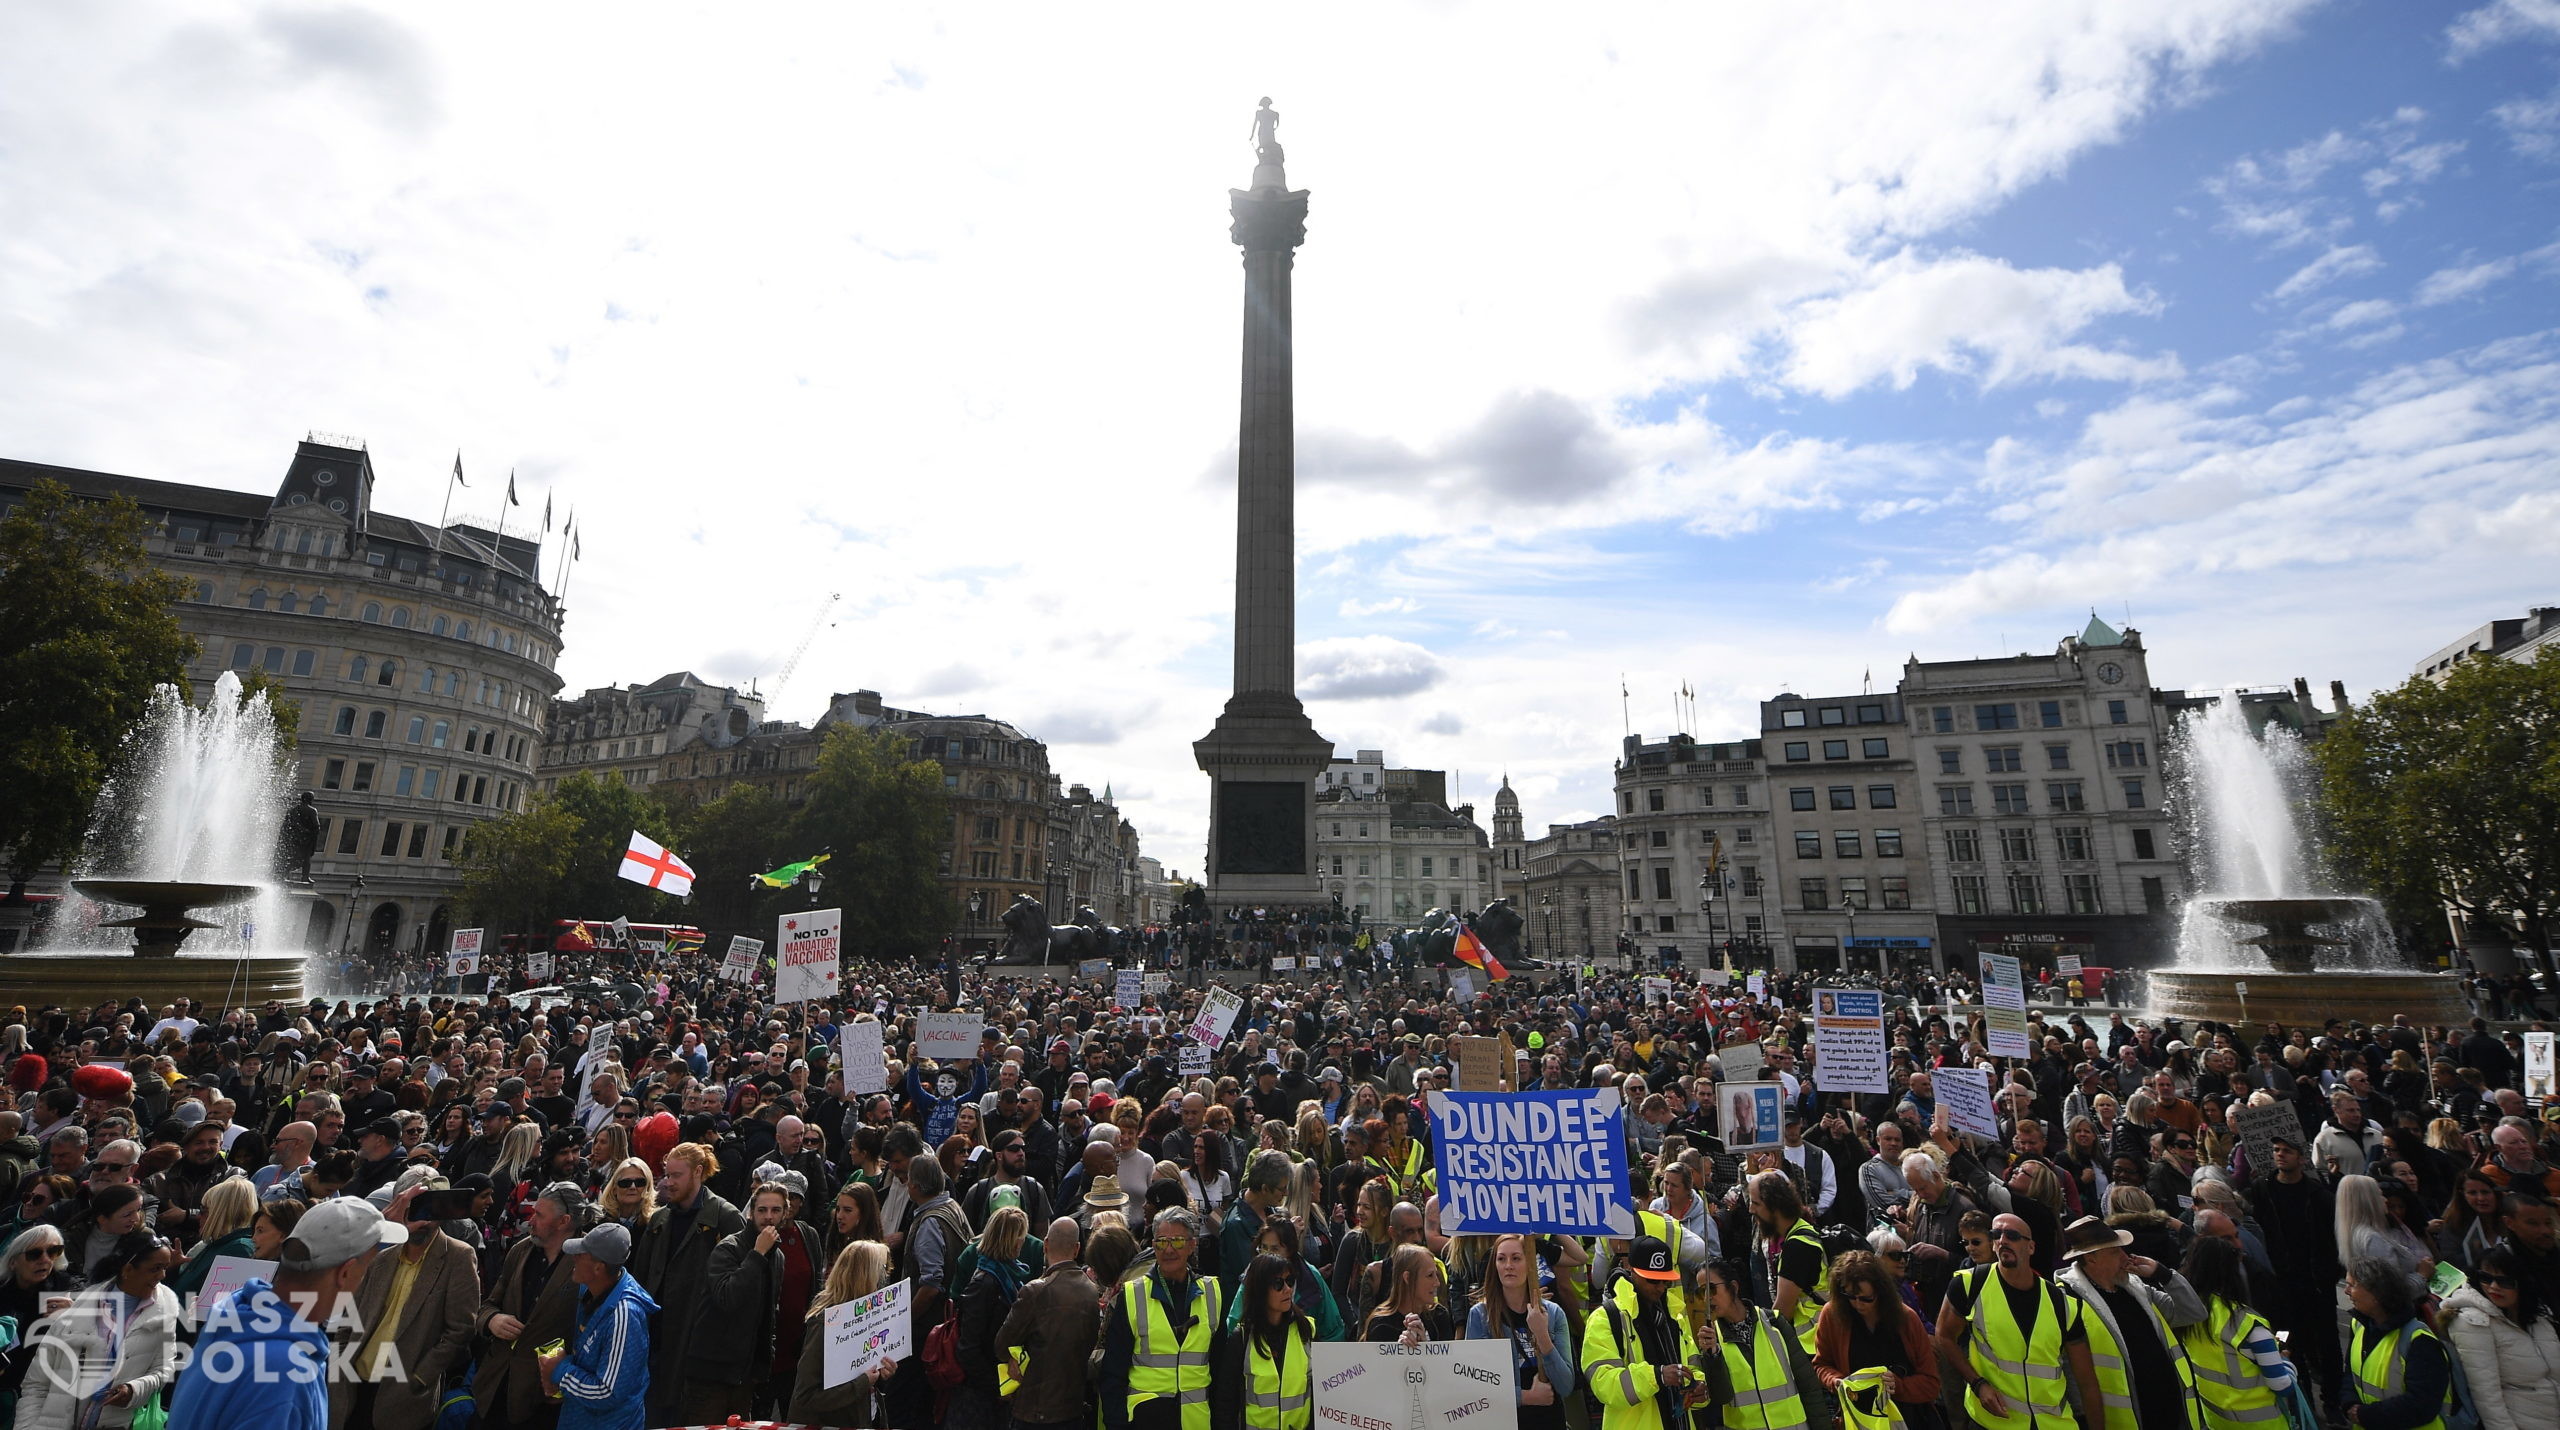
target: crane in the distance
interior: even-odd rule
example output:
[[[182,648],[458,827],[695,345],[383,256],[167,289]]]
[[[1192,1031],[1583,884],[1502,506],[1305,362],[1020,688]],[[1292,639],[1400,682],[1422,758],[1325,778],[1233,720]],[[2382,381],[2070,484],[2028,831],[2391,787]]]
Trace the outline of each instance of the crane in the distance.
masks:
[[[749,682],[751,693],[758,693],[767,703],[768,710],[792,678],[798,666],[821,628],[829,623],[827,619],[834,605],[840,598],[840,593],[828,593],[820,603],[802,636],[774,677],[772,691],[760,693],[757,689],[760,678]]]

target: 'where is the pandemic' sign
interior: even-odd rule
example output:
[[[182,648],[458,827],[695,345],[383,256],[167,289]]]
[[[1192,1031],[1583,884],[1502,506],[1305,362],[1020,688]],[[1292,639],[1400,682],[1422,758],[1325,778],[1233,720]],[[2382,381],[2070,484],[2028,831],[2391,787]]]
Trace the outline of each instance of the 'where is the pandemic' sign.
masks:
[[[1628,1198],[1623,1101],[1615,1087],[1546,1092],[1429,1094],[1443,1231],[1451,1235],[1507,1232],[1624,1237],[1634,1235],[1636,1221]]]

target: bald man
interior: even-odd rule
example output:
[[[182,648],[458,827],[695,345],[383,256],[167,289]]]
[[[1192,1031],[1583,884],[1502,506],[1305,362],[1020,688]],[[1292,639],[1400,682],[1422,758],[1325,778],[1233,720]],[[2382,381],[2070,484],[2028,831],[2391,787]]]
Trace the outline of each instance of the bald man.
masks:
[[[293,1121],[278,1130],[272,1151],[270,1164],[259,1169],[252,1177],[253,1184],[262,1197],[272,1188],[312,1164],[318,1133],[316,1125],[309,1121]]]
[[[1049,1223],[1043,1240],[1046,1274],[1024,1286],[997,1335],[994,1347],[1000,1378],[1020,1377],[1020,1388],[1005,1401],[1015,1430],[1046,1430],[1091,1424],[1085,1408],[1087,1364],[1099,1336],[1103,1290],[1078,1262],[1081,1229],[1073,1218],[1061,1217]]]
[[[769,1158],[787,1170],[799,1172],[812,1190],[811,1197],[824,1205],[832,1206],[832,1194],[822,1190],[837,1186],[836,1171],[824,1154],[823,1139],[814,1134],[802,1118],[787,1114],[778,1119],[775,1125],[775,1149]]]

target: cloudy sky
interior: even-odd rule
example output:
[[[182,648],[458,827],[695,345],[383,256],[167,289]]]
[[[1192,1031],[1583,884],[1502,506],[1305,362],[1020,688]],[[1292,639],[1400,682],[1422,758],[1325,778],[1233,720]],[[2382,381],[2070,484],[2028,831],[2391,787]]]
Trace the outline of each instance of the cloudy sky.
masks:
[[[1207,790],[1188,753],[1225,696],[1240,275],[1224,192],[1248,179],[1253,102],[1269,93],[1312,221],[1297,270],[1301,689],[1337,745],[1458,771],[1479,800],[1507,768],[1534,827],[1600,811],[1623,722],[1658,739],[1690,683],[1703,738],[1746,735],[1761,697],[1890,685],[1902,661],[2045,649],[2096,611],[2143,628],[2163,684],[2396,683],[2422,654],[2489,619],[2560,599],[2560,0],[2441,6],[2375,0],[1748,6],[831,6],[108,4],[23,0],[0,11],[0,443],[11,456],[247,490],[270,490],[308,428],[366,438],[390,509],[432,520],[457,447],[484,500],[506,470],[581,518],[563,674],[571,690],[684,669],[767,684],[829,593],[842,596],[775,713],[807,719],[832,688],[1016,720],[1071,780],[1113,785],[1157,856],[1196,870]]]

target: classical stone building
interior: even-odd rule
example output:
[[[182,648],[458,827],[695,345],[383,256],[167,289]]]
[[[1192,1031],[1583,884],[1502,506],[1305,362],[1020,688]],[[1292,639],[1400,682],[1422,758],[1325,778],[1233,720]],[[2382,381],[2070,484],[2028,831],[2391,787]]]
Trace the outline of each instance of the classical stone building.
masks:
[[[1526,843],[1519,799],[1509,784],[1506,773],[1495,797],[1492,838],[1494,857],[1488,900],[1510,897],[1516,907],[1525,908]]]
[[[1799,972],[1879,971],[1916,961],[1929,966],[1936,946],[1936,918],[1931,905],[1927,843],[1916,821],[1921,813],[1912,744],[1899,695],[1888,693],[1809,698],[1789,693],[1761,703],[1761,749],[1765,752],[1770,798],[1775,899],[1784,911],[1788,958]]]
[[[1317,865],[1325,894],[1339,900],[1352,917],[1374,926],[1409,926],[1432,907],[1464,912],[1479,910],[1492,896],[1494,877],[1491,843],[1469,805],[1449,806],[1445,771],[1389,768],[1380,751],[1362,750],[1347,761],[1336,758],[1319,780],[1316,802]]]
[[[1528,923],[1524,935],[1533,956],[1570,966],[1613,955],[1621,926],[1619,860],[1614,815],[1590,821],[1548,825],[1544,835],[1523,844],[1520,909]]]
[[[1099,799],[1082,783],[1061,788],[1055,775],[1049,777],[1048,872],[1049,893],[1043,898],[1053,922],[1065,922],[1082,905],[1090,904],[1105,926],[1128,927],[1141,924],[1138,838],[1134,826],[1120,816],[1107,788]]]
[[[1670,947],[1694,967],[1708,966],[1708,954],[1734,944],[1744,961],[1764,960],[1773,949],[1784,959],[1782,903],[1772,886],[1772,826],[1760,739],[1704,744],[1685,734],[1649,743],[1640,734],[1626,736],[1613,778],[1624,932],[1641,953],[1653,956]],[[1710,902],[1703,884],[1711,858],[1719,859],[1729,886]]]
[[[52,478],[82,497],[132,497],[153,521],[147,547],[152,564],[187,581],[193,598],[177,608],[181,624],[203,647],[186,672],[199,698],[224,669],[266,672],[300,708],[297,784],[315,794],[324,836],[311,870],[318,895],[296,935],[310,948],[441,949],[451,925],[462,844],[473,824],[524,805],[537,766],[561,648],[563,605],[540,581],[541,549],[531,532],[505,535],[472,520],[437,527],[375,509],[375,470],[361,441],[313,434],[298,444],[273,496],[0,459],[0,508],[14,505],[35,481]]]
[[[553,700],[550,707],[541,764],[541,790],[552,791],[562,779],[583,772],[644,789],[669,780],[700,776],[703,754],[710,753],[715,774],[729,763],[717,754],[737,748],[764,724],[761,699],[752,693],[707,683],[690,672],[675,672],[644,686],[590,688],[578,697]]]
[[[2440,682],[2457,664],[2470,659],[2491,658],[2527,662],[2535,660],[2541,650],[2560,644],[2560,607],[2531,607],[2524,617],[2493,620],[2429,655],[2417,665],[2415,673]]]
[[[1941,945],[1946,958],[1971,960],[1981,950],[2019,955],[2031,971],[2066,953],[2109,967],[2148,966],[2168,957],[2186,882],[2169,813],[2162,755],[2171,727],[2153,695],[2142,637],[2093,617],[2080,635],[2064,638],[2050,654],[1907,664],[1899,688],[1915,759]]]

